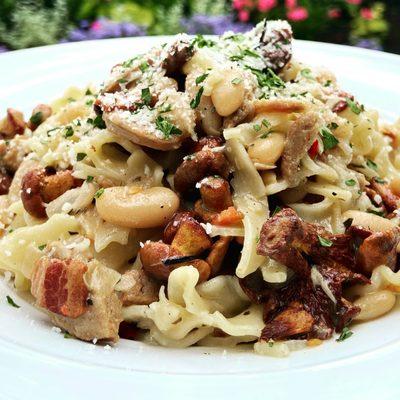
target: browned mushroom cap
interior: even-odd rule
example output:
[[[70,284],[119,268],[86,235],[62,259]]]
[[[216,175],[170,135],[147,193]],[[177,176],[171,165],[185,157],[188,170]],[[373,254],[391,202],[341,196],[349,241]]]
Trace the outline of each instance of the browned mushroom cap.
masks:
[[[18,134],[23,134],[26,126],[24,119],[23,113],[19,111],[12,108],[7,108],[7,115],[4,119],[0,121],[0,134],[10,138]]]

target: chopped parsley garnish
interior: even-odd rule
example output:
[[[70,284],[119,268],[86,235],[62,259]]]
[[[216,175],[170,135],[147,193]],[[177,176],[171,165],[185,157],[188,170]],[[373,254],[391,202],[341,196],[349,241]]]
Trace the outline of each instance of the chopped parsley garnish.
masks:
[[[323,146],[324,146],[324,150],[329,150],[335,147],[339,142],[335,136],[332,133],[328,127],[322,127],[319,132],[322,138]]]
[[[242,79],[240,78],[235,78],[230,82],[235,85],[236,85],[241,83],[242,81]]]
[[[356,181],[353,179],[349,179],[345,181],[345,184],[348,186],[354,186],[356,185]]]
[[[7,302],[10,306],[11,306],[15,308],[20,308],[20,306],[16,304],[12,298],[8,295],[6,296]]]
[[[236,61],[243,60],[246,56],[256,58],[260,58],[260,55],[254,51],[253,51],[249,49],[243,49],[240,53],[232,56],[230,58],[231,61]]]
[[[70,137],[74,135],[74,131],[72,127],[70,126],[66,126],[65,129],[65,136],[64,134],[65,138],[66,138]]]
[[[159,115],[156,120],[156,125],[157,129],[161,131],[164,135],[165,140],[166,139],[170,139],[171,135],[181,135],[182,131],[170,122],[165,118]]]
[[[139,57],[136,57],[129,59],[122,63],[122,67],[127,68],[131,67],[133,63],[133,61],[137,59]]]
[[[363,105],[360,105],[354,101],[349,98],[346,98],[346,102],[347,104],[350,108],[352,112],[358,115],[365,110]]]
[[[141,90],[141,98],[143,102],[145,105],[149,105],[151,103],[152,97],[150,91],[150,89],[148,87]]]
[[[74,338],[74,336],[73,336],[67,332],[64,333],[64,338],[67,339]]]
[[[159,107],[158,110],[160,114],[163,113],[164,113],[168,112],[172,110],[172,108],[171,104],[167,103],[168,104],[164,104]]]
[[[353,335],[353,333],[348,327],[344,327],[340,335],[336,340],[337,342],[341,342],[349,338]]]
[[[201,86],[194,99],[192,99],[190,103],[190,107],[193,109],[197,108],[198,104],[199,105],[201,97],[203,93],[205,87]]]
[[[123,78],[119,79],[118,78],[118,83],[123,84],[128,82],[128,80]]]
[[[38,111],[30,117],[30,121],[33,125],[37,126],[41,124],[43,120],[43,113],[40,111]]]
[[[249,70],[256,76],[258,83],[260,87],[268,87],[269,89],[278,88],[282,88],[286,87],[284,82],[279,76],[275,74],[273,70],[269,68],[265,71],[260,70],[252,67],[250,66],[245,66],[245,68]]]
[[[92,176],[87,176],[86,181],[87,182],[89,183],[93,181],[94,177]]]
[[[86,105],[90,107],[91,106],[93,105],[94,100],[91,99],[91,100],[86,101]]]
[[[88,117],[87,122],[100,129],[105,129],[106,127],[105,123],[100,115],[99,115],[94,118],[95,119],[89,118]]]
[[[77,161],[82,161],[87,155],[86,153],[80,152],[78,153],[77,154]]]
[[[314,80],[314,78],[313,78],[311,70],[308,68],[304,69],[303,68],[300,72],[301,75],[307,79],[312,80]]]
[[[268,342],[268,346],[271,347],[275,346],[274,345],[274,341],[273,340],[269,340]]]
[[[44,250],[44,249],[46,246],[46,244],[41,244],[43,245],[39,245],[38,248],[40,251]]]
[[[370,168],[376,171],[377,171],[378,167],[376,163],[369,159],[367,159],[366,165]]]
[[[329,124],[328,123],[328,128],[331,130],[333,130],[337,129],[339,125],[337,123],[333,122]]]
[[[326,87],[327,87],[331,86],[332,82],[331,80],[327,80],[324,85]]]
[[[85,93],[86,96],[90,95],[94,95],[93,94],[89,88],[88,88]]]
[[[95,198],[99,198],[104,192],[104,188],[102,188],[97,191],[96,192],[94,195]]]
[[[346,219],[343,223],[343,224],[347,230],[352,224],[353,222],[353,219],[351,218]]]
[[[259,124],[255,124],[254,123],[253,128],[256,132],[259,132],[261,130],[261,126]]]
[[[375,177],[374,180],[378,183],[382,184],[386,184],[387,182],[383,179],[379,177]]]
[[[324,247],[331,247],[333,244],[334,243],[330,240],[325,238],[318,235],[318,239],[321,246]]]
[[[139,66],[139,68],[143,74],[149,67],[149,65],[147,61],[142,62]]]
[[[282,208],[278,206],[276,206],[271,216],[272,217],[276,215],[276,214],[282,210]]]
[[[198,34],[193,41],[191,45],[193,46],[196,45],[200,48],[207,47],[211,47],[215,46],[216,42],[212,40],[205,39],[202,34]]]
[[[367,212],[373,214],[378,215],[376,216],[381,216],[381,217],[385,215],[386,214],[382,211],[380,211],[369,209],[368,208]]]
[[[209,74],[207,73],[205,73],[197,77],[195,81],[196,85],[198,85],[204,81],[208,76]]]

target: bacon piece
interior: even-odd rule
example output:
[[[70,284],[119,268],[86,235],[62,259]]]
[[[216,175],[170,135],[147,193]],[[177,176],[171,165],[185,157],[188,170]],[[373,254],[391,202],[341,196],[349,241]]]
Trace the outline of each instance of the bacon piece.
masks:
[[[57,314],[72,318],[76,318],[88,311],[86,302],[89,293],[85,283],[83,277],[87,270],[87,266],[83,262],[72,259],[62,260],[55,258],[50,259],[46,257],[41,257],[38,262],[32,276],[31,294],[36,298],[37,305]]]
[[[238,224],[242,221],[243,217],[243,215],[241,212],[237,211],[235,207],[231,206],[224,210],[218,214],[213,218],[212,223],[219,226],[229,226]]]

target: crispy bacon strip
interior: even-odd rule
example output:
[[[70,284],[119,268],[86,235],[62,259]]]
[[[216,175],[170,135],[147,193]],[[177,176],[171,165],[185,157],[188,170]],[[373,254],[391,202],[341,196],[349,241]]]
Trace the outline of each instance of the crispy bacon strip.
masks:
[[[87,266],[83,262],[72,259],[62,260],[55,258],[50,259],[46,257],[42,257],[38,262],[32,276],[31,294],[36,298],[37,305],[57,314],[67,317],[76,318],[88,311],[86,302],[89,293],[85,283],[83,277],[87,270]]]

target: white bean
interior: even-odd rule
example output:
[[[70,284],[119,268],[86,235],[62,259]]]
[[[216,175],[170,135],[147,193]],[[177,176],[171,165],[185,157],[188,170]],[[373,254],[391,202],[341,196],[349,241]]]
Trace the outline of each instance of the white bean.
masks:
[[[348,210],[343,215],[343,221],[348,219],[352,219],[352,225],[357,226],[361,226],[365,228],[374,232],[382,232],[394,229],[396,226],[394,223],[387,219],[374,214],[369,213],[355,210]]]
[[[162,187],[154,187],[146,189],[127,187],[113,187],[104,189],[104,192],[96,200],[96,207],[99,214],[105,221],[124,227],[135,228],[148,228],[162,226],[166,224],[179,207],[179,198],[172,190]]]
[[[222,134],[222,119],[220,115],[216,111],[213,104],[210,96],[206,96],[202,95],[198,108],[201,118],[201,122],[204,132],[208,135],[214,136],[218,136]]]
[[[238,72],[230,71],[224,77],[219,83],[215,85],[211,94],[211,98],[217,112],[221,116],[225,117],[230,115],[236,111],[243,103],[245,91],[242,77]]]
[[[357,299],[354,303],[354,305],[360,307],[361,311],[354,319],[362,321],[374,319],[387,313],[394,307],[396,301],[396,297],[391,291],[385,290],[379,291],[367,294]]]
[[[285,140],[284,135],[277,133],[271,133],[265,138],[258,138],[249,146],[248,151],[249,156],[254,163],[269,165],[274,165],[281,156],[285,145]]]

